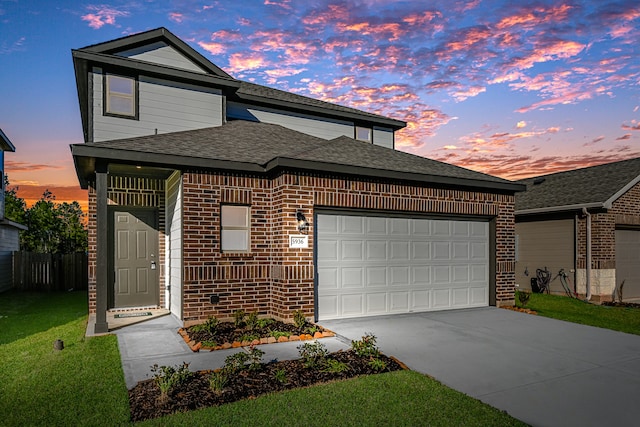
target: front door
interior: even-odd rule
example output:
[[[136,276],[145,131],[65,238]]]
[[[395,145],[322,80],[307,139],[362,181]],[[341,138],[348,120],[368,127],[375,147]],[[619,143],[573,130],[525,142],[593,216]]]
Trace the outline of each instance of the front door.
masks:
[[[158,233],[156,227],[156,209],[133,209],[117,208],[114,212],[114,304],[115,308],[149,306],[158,305],[159,284]]]

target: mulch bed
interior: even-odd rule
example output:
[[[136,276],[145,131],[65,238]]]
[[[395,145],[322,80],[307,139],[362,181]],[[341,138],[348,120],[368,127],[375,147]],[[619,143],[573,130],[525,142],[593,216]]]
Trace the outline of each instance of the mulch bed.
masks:
[[[635,308],[640,308],[640,303],[623,302],[615,301],[605,301],[601,303],[601,305],[608,306],[616,307]]]
[[[503,306],[499,307],[502,308],[514,311],[530,314],[537,315],[537,313],[536,311],[525,308],[518,307],[514,306]]]
[[[377,357],[387,365],[384,370],[375,370],[369,363],[369,358],[359,356],[351,350],[332,353],[326,357],[346,364],[348,369],[339,373],[322,372],[322,368],[306,368],[301,360],[274,361],[260,366],[260,370],[245,370],[229,376],[228,382],[222,392],[216,393],[209,387],[209,378],[213,371],[197,371],[193,377],[184,384],[173,387],[168,394],[168,398],[162,399],[159,388],[153,379],[142,381],[129,391],[131,418],[134,422],[197,409],[225,404],[244,399],[253,398],[263,394],[309,386],[320,383],[351,378],[362,375],[368,375],[407,369],[402,364],[394,359],[381,354]],[[286,379],[283,384],[276,379],[276,372],[285,369]]]
[[[243,323],[241,327],[236,327],[234,322],[221,322],[216,325],[215,334],[205,330],[198,330],[197,326],[180,329],[178,332],[193,351],[206,350],[212,351],[231,348],[291,341],[301,341],[335,336],[335,334],[318,325],[307,322],[304,326],[299,327],[291,323],[286,323],[269,318],[270,322],[267,326],[249,328]]]

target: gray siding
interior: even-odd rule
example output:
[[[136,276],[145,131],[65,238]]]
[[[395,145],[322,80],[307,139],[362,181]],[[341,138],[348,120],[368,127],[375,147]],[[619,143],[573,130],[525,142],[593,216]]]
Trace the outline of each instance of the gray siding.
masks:
[[[139,120],[107,116],[103,115],[103,75],[99,69],[94,69],[93,85],[94,89],[93,98],[93,142],[134,137],[161,133],[198,129],[207,127],[218,126],[222,125],[222,96],[220,91],[216,89],[210,89],[141,76],[139,80]]]
[[[116,53],[115,55],[144,61],[192,71],[204,73],[206,72],[172,47],[163,42],[157,42],[152,44]]]
[[[182,202],[181,173],[177,171],[168,178],[166,188],[166,216],[167,220],[166,251],[166,260],[165,264],[168,270],[166,275],[170,289],[169,290],[169,309],[177,318],[182,319],[182,208]]]
[[[377,127],[373,127],[373,144],[382,146],[388,148],[394,149],[394,134],[393,129],[387,128]]]
[[[347,121],[331,120],[307,115],[299,114],[261,107],[257,107],[234,102],[227,102],[227,116],[230,118],[248,120],[280,125],[287,128],[314,136],[329,140],[342,136],[354,137],[354,123]]]
[[[2,224],[0,224],[0,292],[11,289],[13,276],[12,261],[12,251],[19,251],[19,230],[14,227]]]
[[[516,223],[517,247],[516,272],[516,283],[520,289],[531,291],[531,278],[536,277],[536,270],[547,268],[551,273],[551,280],[558,275],[560,269],[564,269],[565,273],[570,277],[572,287],[574,282],[574,274],[570,271],[574,269],[575,247],[575,228],[573,219],[565,219],[561,220],[553,220]],[[552,293],[564,294],[560,279],[556,278],[550,286]]]

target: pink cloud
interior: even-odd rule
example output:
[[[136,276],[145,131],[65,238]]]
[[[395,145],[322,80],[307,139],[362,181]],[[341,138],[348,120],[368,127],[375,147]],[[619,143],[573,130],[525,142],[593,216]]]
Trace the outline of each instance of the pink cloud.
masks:
[[[81,19],[88,22],[89,27],[96,29],[98,29],[107,24],[116,26],[116,18],[121,17],[127,17],[131,14],[128,11],[118,10],[105,5],[89,5],[85,9],[94,12],[81,16]]]
[[[226,52],[226,44],[219,43],[215,42],[202,42],[202,41],[197,44],[202,48],[208,52],[213,55],[219,55]]]
[[[261,68],[270,64],[266,57],[262,54],[257,52],[244,53],[234,53],[229,56],[229,71],[232,73],[244,72]]]
[[[615,139],[618,140],[626,140],[631,139],[632,135],[630,134],[626,134],[622,136],[621,136]]]
[[[184,19],[184,15],[182,13],[176,12],[170,12],[169,15],[169,20],[170,20],[177,23],[182,23]]]

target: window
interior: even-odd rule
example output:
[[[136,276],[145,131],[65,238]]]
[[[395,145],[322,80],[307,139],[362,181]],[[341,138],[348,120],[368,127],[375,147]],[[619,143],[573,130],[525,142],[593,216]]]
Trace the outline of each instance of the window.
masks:
[[[137,80],[134,78],[121,76],[110,74],[105,74],[105,80],[104,91],[105,95],[104,106],[104,112],[108,115],[125,116],[123,117],[137,118]]]
[[[356,126],[355,131],[355,139],[358,140],[367,142],[371,142],[372,141],[371,136],[371,129],[369,128],[362,127]]]
[[[222,205],[221,208],[221,248],[222,252],[249,252],[249,237],[250,233],[249,226],[250,210],[248,206]]]

